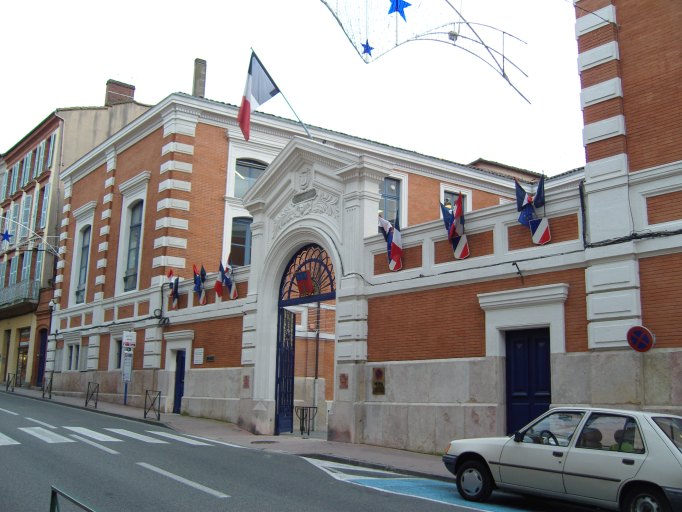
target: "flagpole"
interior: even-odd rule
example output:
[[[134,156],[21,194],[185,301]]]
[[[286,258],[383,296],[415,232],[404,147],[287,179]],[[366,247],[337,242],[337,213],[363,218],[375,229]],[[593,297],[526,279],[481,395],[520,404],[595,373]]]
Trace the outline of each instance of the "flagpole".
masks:
[[[280,88],[276,84],[265,68],[255,52],[255,51],[251,46],[252,53],[260,63],[263,70],[267,74],[269,79],[270,79],[284,99],[287,104],[305,131],[307,135],[310,139],[313,139],[306,125],[302,121]]]

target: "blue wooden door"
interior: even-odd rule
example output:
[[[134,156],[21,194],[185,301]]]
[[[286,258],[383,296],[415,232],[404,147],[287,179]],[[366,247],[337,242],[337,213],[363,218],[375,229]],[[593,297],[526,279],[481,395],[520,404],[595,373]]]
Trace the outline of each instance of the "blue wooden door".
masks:
[[[507,432],[511,433],[522,427],[536,417],[548,410],[551,402],[550,338],[548,328],[506,332],[506,368]]]
[[[174,402],[173,409],[173,413],[181,413],[181,400],[184,394],[185,364],[185,350],[176,351],[176,361],[175,384]]]
[[[279,311],[277,353],[276,384],[276,402],[275,435],[284,432],[293,432],[294,394],[295,335],[295,313],[281,307]]]

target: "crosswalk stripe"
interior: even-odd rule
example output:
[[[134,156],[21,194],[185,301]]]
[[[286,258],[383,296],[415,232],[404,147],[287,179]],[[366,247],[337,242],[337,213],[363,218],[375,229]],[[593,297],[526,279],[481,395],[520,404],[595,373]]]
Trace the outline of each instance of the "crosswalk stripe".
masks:
[[[1,408],[0,407],[0,411],[11,415],[18,416],[19,414],[15,412]]]
[[[164,444],[168,444],[166,441],[141,434],[123,429],[111,428],[106,428],[106,430],[113,432],[120,435],[148,443]]]
[[[86,438],[80,436],[76,434],[73,434],[70,436],[76,439],[89,445],[111,454],[119,454],[119,452],[97,443]]]
[[[121,442],[121,440],[89,429],[82,427],[75,427],[65,426],[64,428],[72,431],[95,440],[97,441],[110,442]]]
[[[20,444],[19,442],[1,433],[0,434],[0,446],[3,445],[13,445]]]
[[[200,441],[177,435],[161,431],[152,431],[148,430],[147,432],[164,437],[182,442],[187,444],[194,445],[212,446],[211,444],[202,442]]]
[[[57,427],[54,426],[44,422],[28,417],[25,417],[25,419],[52,429],[56,429]]]
[[[18,429],[30,435],[31,435],[48,443],[71,443],[76,441],[60,435],[54,432],[48,430],[42,427],[21,427]]]

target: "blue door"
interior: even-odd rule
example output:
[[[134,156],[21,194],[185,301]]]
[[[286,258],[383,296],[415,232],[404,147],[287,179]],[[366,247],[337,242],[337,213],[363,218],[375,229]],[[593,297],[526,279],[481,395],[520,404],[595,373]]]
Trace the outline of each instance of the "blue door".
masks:
[[[295,313],[280,307],[279,314],[276,379],[276,403],[275,434],[277,435],[283,432],[293,432],[294,392],[295,343]]]
[[[38,357],[38,364],[36,384],[37,387],[42,387],[43,383],[45,367],[47,347],[47,340],[48,330],[40,330],[40,345]]]
[[[175,387],[173,413],[181,413],[181,400],[184,394],[185,361],[185,350],[176,351],[176,362]]]
[[[507,432],[511,433],[522,427],[536,417],[548,410],[551,402],[550,340],[548,328],[506,332],[506,368]]]

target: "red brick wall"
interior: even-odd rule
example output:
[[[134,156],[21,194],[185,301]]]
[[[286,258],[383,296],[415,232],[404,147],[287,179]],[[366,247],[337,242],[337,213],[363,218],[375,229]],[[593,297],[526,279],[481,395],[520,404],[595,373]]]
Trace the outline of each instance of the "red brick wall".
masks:
[[[242,327],[242,316],[227,318],[205,321],[191,325],[194,331],[194,338],[192,348],[204,348],[204,365],[192,365],[192,368],[224,368],[241,367]],[[178,326],[174,328],[168,328],[165,332],[172,332],[186,329],[186,326]],[[214,361],[207,361],[207,356],[214,356]],[[192,359],[193,354],[185,355]]]
[[[656,348],[682,347],[682,336],[680,329],[680,316],[682,301],[682,253],[645,258],[639,261],[642,310],[642,323],[656,335]]]
[[[578,218],[576,214],[571,214],[559,217],[549,218],[549,223],[551,238],[549,244],[575,240],[579,238],[578,222]],[[508,240],[509,250],[515,250],[532,247],[534,246],[529,228],[520,224],[516,224],[508,227]]]
[[[403,248],[402,262],[403,266],[403,270],[414,268],[418,268],[422,266],[422,245],[407,248]],[[391,272],[388,266],[388,260],[387,253],[384,252],[374,255],[374,275],[379,275]]]
[[[470,258],[480,257],[481,256],[490,255],[494,253],[493,236],[493,230],[472,234],[467,234],[467,238],[470,252]],[[435,264],[439,264],[448,262],[455,261],[451,243],[447,239],[438,241],[434,243],[434,260]]]
[[[478,357],[485,355],[485,314],[479,305],[477,294],[558,283],[569,283],[569,292],[565,307],[566,333],[566,352],[587,351],[586,299],[584,269],[578,268],[557,272],[525,276],[523,283],[518,277],[414,292],[396,295],[371,298],[368,305],[368,362]]]
[[[654,224],[678,220],[682,219],[682,191],[678,191],[670,193],[663,194],[646,198],[648,224]]]

